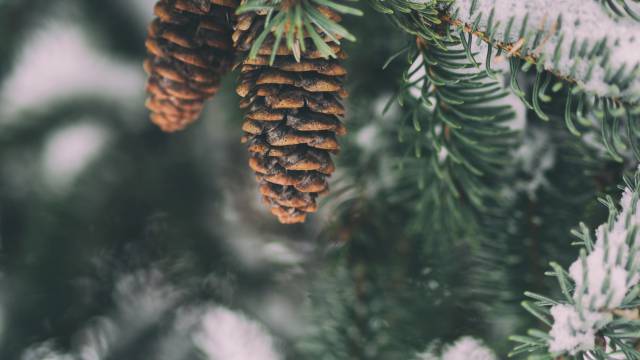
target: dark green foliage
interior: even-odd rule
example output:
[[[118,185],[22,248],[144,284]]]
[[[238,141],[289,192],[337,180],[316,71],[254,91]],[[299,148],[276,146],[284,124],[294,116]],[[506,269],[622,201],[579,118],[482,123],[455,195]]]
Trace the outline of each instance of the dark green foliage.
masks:
[[[484,29],[478,28],[478,24],[483,15],[482,12],[474,13],[475,21],[470,24],[457,23],[450,29],[448,24],[443,24],[442,18],[445,14],[455,21],[457,14],[447,14],[448,8],[453,2],[437,1],[404,6],[402,2],[388,2],[375,0],[370,2],[374,8],[389,15],[394,22],[407,33],[424,38],[435,46],[442,47],[443,28],[447,35],[451,32],[458,32],[466,51],[469,63],[480,64],[471,53],[471,45],[473,41],[483,41],[492,45],[487,48],[484,64],[488,76],[495,77],[491,64],[491,57],[503,55],[509,34],[520,31],[520,38],[527,40],[510,59],[511,71],[511,79],[510,83],[513,93],[520,97],[527,107],[534,110],[543,121],[549,119],[541,107],[541,103],[548,102],[560,93],[572,95],[566,96],[564,120],[569,130],[576,135],[580,135],[579,127],[602,134],[601,140],[614,159],[622,162],[622,157],[632,151],[637,158],[639,154],[637,142],[638,105],[637,100],[632,99],[606,98],[595,96],[576,84],[572,74],[549,73],[542,65],[544,59],[538,59],[535,50],[546,37],[548,29],[538,28],[533,30],[525,17],[522,24],[514,24],[515,15],[507,24],[494,23],[492,14],[489,14],[489,22]],[[603,42],[598,42],[589,46],[586,42],[578,51],[576,43],[566,46],[560,41],[553,56],[556,66],[563,52],[570,51],[570,57],[576,61],[590,61],[597,57],[606,59],[608,51]],[[624,68],[614,69],[608,66],[606,80],[609,85],[621,91],[625,90],[636,76],[637,68],[629,69]],[[533,67],[537,71],[532,91],[523,91],[517,83],[517,77]],[[496,29],[501,26],[506,27],[503,38],[495,37]],[[468,31],[483,33],[482,38],[478,39]],[[613,1],[603,1],[616,8]],[[556,84],[549,88],[551,82]],[[625,9],[631,9],[625,5]]]
[[[567,132],[554,126],[543,131],[550,137],[550,146],[558,146],[555,163],[545,176],[545,183],[532,194],[516,189],[514,202],[501,201],[493,213],[489,214],[478,196],[472,197],[471,205],[484,210],[483,216],[475,217],[477,223],[491,228],[474,228],[470,226],[469,206],[434,207],[425,213],[434,216],[445,213],[445,218],[423,222],[429,224],[421,230],[433,236],[452,214],[462,213],[459,219],[472,229],[476,239],[491,238],[498,241],[491,255],[474,254],[479,259],[485,259],[486,270],[494,274],[505,271],[506,277],[494,276],[495,282],[483,285],[490,287],[502,282],[509,290],[502,299],[507,304],[518,301],[521,291],[534,288],[549,288],[550,284],[540,276],[543,264],[570,252],[568,247],[548,242],[555,236],[566,233],[568,224],[584,219],[593,219],[595,223],[604,215],[593,211],[593,194],[610,191],[620,169],[605,165],[605,159],[595,150],[578,139],[572,140]],[[448,110],[464,121],[480,120],[473,115],[493,115],[486,108],[478,113],[456,109],[455,105],[467,106],[471,104],[455,101],[467,99],[448,96],[447,87],[454,83],[461,88],[472,87],[475,73],[457,74],[442,60],[442,56],[457,68],[472,68],[481,66],[472,50],[473,35],[461,24],[452,31],[438,19],[428,19],[423,14],[441,17],[445,8],[434,3],[410,8],[394,7],[393,3],[376,2],[372,6],[391,17],[397,25],[411,35],[419,35],[418,44],[429,48],[422,54],[427,65],[426,77],[432,82],[437,102],[430,101],[424,87],[416,95],[402,97],[409,92],[400,92],[399,101],[404,107],[405,125],[401,129],[401,141],[405,140],[403,129],[414,128],[412,139],[417,159],[424,154],[419,135],[424,127],[416,114],[431,110],[441,122],[461,131],[469,131],[468,124],[451,123],[443,114]],[[565,79],[550,88],[550,84],[554,76],[528,60],[523,65],[520,57],[527,59],[527,51],[536,47],[543,34],[537,34],[532,44],[526,44],[518,56],[511,57],[509,86],[536,118],[546,120],[562,121],[573,135],[578,136],[595,129],[603,146],[612,158],[622,163],[625,151],[636,147],[635,104],[622,101],[592,96]],[[508,166],[486,172],[473,172],[474,168],[465,168],[478,179],[487,172],[485,179],[498,180]],[[497,72],[489,66],[494,50],[490,45],[486,53],[483,76],[495,79]],[[403,169],[401,179],[411,179],[414,171],[424,171],[425,166],[416,161]],[[536,69],[531,89],[522,89],[517,82],[532,68]],[[481,40],[497,46],[500,40],[494,38],[493,31],[498,25],[489,21],[485,35]],[[447,189],[438,188],[426,203],[435,205],[447,197]],[[484,187],[495,191],[485,197],[494,201],[505,196],[497,182]],[[491,131],[480,133],[476,142],[464,142],[470,144],[492,145]],[[623,81],[618,86],[628,84],[632,75],[621,70],[610,81]],[[402,81],[409,89],[421,80],[406,73]],[[446,42],[456,38],[463,49],[456,52],[446,48]],[[492,132],[503,141],[509,139],[510,130],[498,128]],[[425,143],[437,150],[441,143],[437,137],[431,136]],[[517,184],[525,173],[514,173],[507,177]],[[513,312],[513,306],[507,306],[501,311],[497,305],[493,307],[494,315],[502,311]],[[467,163],[482,166],[486,158],[475,158]],[[416,195],[409,195],[405,199],[414,199],[427,193],[426,187]],[[539,345],[546,347],[545,333],[534,333],[540,336]],[[493,100],[494,91],[483,95],[481,101]],[[468,191],[477,187],[467,183],[458,188]],[[481,13],[470,27],[472,31],[481,31],[476,27]],[[470,179],[458,172],[451,179]],[[508,142],[503,144],[504,153],[509,154]],[[471,145],[474,151],[463,153],[482,154]],[[500,157],[489,157],[500,165]],[[454,109],[438,107],[444,103]],[[526,23],[520,26],[521,31],[527,29]],[[449,228],[459,229],[464,226],[457,225]],[[504,50],[498,46],[497,55]],[[598,52],[592,51],[590,56],[596,56]],[[430,173],[428,179],[437,178]],[[521,322],[517,327],[528,326]],[[585,209],[582,213],[574,209]],[[563,208],[570,210],[564,214]]]
[[[582,351],[572,355],[564,354],[566,359],[576,359],[591,358],[601,360],[608,359],[616,355],[622,355],[627,359],[640,359],[640,353],[637,349],[638,333],[640,329],[637,318],[623,316],[616,314],[611,322],[598,331],[598,336],[607,339],[607,347],[597,342],[594,350]],[[574,304],[575,283],[569,278],[569,272],[556,262],[551,262],[551,270],[545,274],[554,277],[562,293],[553,297],[549,297],[532,292],[525,293],[529,300],[522,304],[535,318],[550,326],[554,323],[549,311],[549,307],[560,304]],[[527,336],[512,336],[511,340],[518,344],[511,353],[512,356],[520,354],[535,354],[536,358],[545,359],[553,359],[558,355],[549,353],[548,344],[549,336],[546,331],[530,330]],[[592,252],[595,244],[592,230],[582,222],[572,233],[579,240],[572,244],[581,246],[579,259],[586,262],[586,256]],[[634,219],[628,218],[626,230],[630,233],[626,240],[631,249],[630,264],[621,264],[628,269],[632,275],[638,269],[637,249],[633,249],[636,240],[637,214],[632,210],[630,214]],[[622,303],[616,310],[630,310],[637,309],[639,302],[638,294],[640,289],[636,284],[626,295]],[[639,197],[640,173],[636,172],[634,177],[625,179],[625,186],[632,194],[631,209],[635,209]],[[619,209],[610,196],[600,201],[609,209],[608,221],[604,221],[610,228],[620,213]],[[613,312],[613,309],[603,309],[602,312]],[[607,291],[603,288],[594,291]]]
[[[456,340],[463,328],[465,333],[485,338],[493,335],[485,330],[489,320],[483,310],[500,297],[500,283],[484,271],[480,260],[470,255],[476,251],[462,243],[455,245],[446,243],[447,239],[444,235],[440,242],[428,243],[420,234],[397,231],[403,227],[406,212],[396,204],[388,203],[383,197],[361,198],[344,202],[336,214],[338,219],[326,232],[324,237],[339,244],[349,242],[331,252],[324,262],[311,290],[308,308],[313,327],[308,336],[297,344],[302,358],[351,359],[409,358],[427,345],[424,339]],[[491,294],[476,291],[483,285],[493,288]]]
[[[336,56],[322,38],[321,34],[330,38],[336,43],[340,45],[340,39],[344,38],[351,41],[355,41],[355,37],[345,28],[320,12],[317,7],[322,6],[336,11],[343,14],[362,15],[362,11],[333,0],[306,0],[294,1],[250,0],[245,2],[238,8],[237,13],[241,14],[249,12],[263,12],[267,14],[263,32],[256,38],[249,53],[249,58],[255,57],[269,34],[273,31],[275,38],[272,49],[277,49],[284,40],[289,50],[299,45],[301,51],[306,51],[304,36],[308,33],[315,46],[325,58]],[[299,60],[300,51],[293,51],[294,55]],[[275,60],[275,56],[271,56],[271,64]]]
[[[628,16],[636,21],[640,21],[640,17],[637,1],[633,0],[600,0],[603,6],[604,6],[617,16]]]
[[[0,312],[0,359],[20,358],[26,347],[49,340],[65,351],[78,345],[78,332],[99,319],[113,317],[119,276],[150,268],[162,271],[168,283],[186,290],[175,308],[215,301],[263,320],[280,340],[280,351],[292,359],[410,359],[437,338],[447,344],[466,334],[484,339],[503,359],[512,346],[507,337],[542,325],[538,317],[548,320],[546,299],[564,299],[556,278],[543,276],[549,261],[567,266],[578,254],[566,240],[571,228],[582,221],[590,229],[607,220],[607,208],[598,206],[596,197],[615,196],[621,173],[635,164],[638,151],[637,106],[617,99],[595,97],[525,57],[543,36],[532,32],[521,56],[509,59],[510,77],[498,72],[494,56],[505,54],[494,35],[497,24],[492,22],[481,39],[443,18],[453,1],[369,0],[374,10],[359,18],[360,11],[338,1],[302,0],[283,10],[281,1],[250,0],[239,11],[265,11],[271,16],[265,31],[275,30],[279,40],[294,48],[302,28],[340,36],[347,52],[348,135],[344,138],[330,197],[322,206],[328,215],[310,226],[284,228],[262,217],[256,209],[251,177],[240,164],[246,161],[237,141],[240,126],[230,83],[196,129],[168,137],[149,126],[141,99],[131,99],[138,111],[105,97],[80,94],[38,105],[9,119],[0,119]],[[55,131],[89,120],[111,132],[111,142],[62,195],[47,188],[40,169],[42,149]],[[96,44],[111,57],[142,62],[144,28],[124,2],[77,1],[69,2]],[[0,81],[8,75],[25,39],[62,1],[0,1]],[[138,334],[112,349],[109,359],[150,359],[151,350],[169,334],[176,315],[168,311]],[[261,243],[285,244],[304,249],[302,259],[293,264],[252,262],[239,256],[237,248],[254,248],[255,237]],[[546,332],[536,331],[512,339],[526,344],[520,349],[546,357]],[[296,307],[275,319],[265,299],[288,298]],[[510,90],[527,106],[526,124],[515,123],[513,103],[505,98]],[[347,15],[340,24],[322,17],[310,7],[321,5]],[[633,18],[631,2],[603,1],[614,12]],[[622,89],[633,70],[610,69],[610,80]],[[304,327],[291,330],[281,324],[303,312]],[[525,306],[537,316],[530,316],[518,306],[526,291],[533,299]],[[476,54],[474,45],[478,40],[492,43],[486,53]],[[595,45],[574,56],[586,58],[603,50]],[[620,323],[621,329],[638,332],[637,323]],[[529,146],[540,137],[545,139],[536,152]],[[521,31],[522,24],[511,24],[513,32]],[[626,305],[637,307],[637,299],[630,299]],[[627,348],[629,360],[638,354]]]
[[[492,73],[489,60],[497,47],[497,57],[506,49],[505,44],[508,44],[509,34],[520,31],[519,39],[527,39],[510,58],[510,83],[512,90],[524,103],[529,108],[534,110],[540,119],[549,120],[541,107],[541,103],[548,102],[555,97],[565,95],[565,111],[564,120],[568,129],[576,136],[581,136],[578,126],[601,134],[600,138],[612,157],[622,163],[622,156],[632,151],[637,159],[639,154],[637,142],[638,104],[637,99],[633,98],[604,97],[591,94],[576,81],[574,72],[578,63],[584,61],[591,63],[591,68],[583,82],[589,81],[594,63],[594,58],[604,62],[610,54],[603,41],[590,44],[584,42],[579,49],[575,41],[568,47],[560,40],[554,53],[553,63],[557,66],[563,52],[569,52],[569,57],[575,62],[571,73],[563,74],[556,71],[551,72],[543,66],[544,58],[539,58],[535,51],[552,30],[541,28],[532,29],[525,16],[522,24],[514,24],[515,16],[512,16],[504,31],[504,38],[495,37],[495,29],[502,25],[492,21],[493,16],[489,15],[489,21],[485,29],[478,28],[477,24],[484,14],[478,12],[470,29],[482,33],[481,40],[491,45],[487,48],[486,67],[488,73]],[[628,70],[625,66],[615,69],[610,66],[605,66],[606,75],[605,80],[610,87],[622,92],[629,86],[637,74],[638,66]],[[516,83],[521,71],[525,72],[533,68],[536,73],[533,89],[528,94]],[[470,30],[462,22],[456,28],[462,33]],[[473,41],[473,35],[468,32],[468,45]],[[561,29],[561,15],[556,22]],[[470,46],[466,50],[470,57]],[[549,89],[550,82],[556,83]],[[452,14],[452,18],[456,19],[456,14]]]
[[[444,233],[468,226],[474,211],[487,211],[490,205],[495,204],[501,190],[500,177],[505,178],[511,162],[510,154],[518,134],[507,125],[514,115],[509,105],[500,102],[507,94],[499,83],[493,80],[483,71],[466,62],[466,55],[458,37],[451,36],[449,41],[442,41],[445,50],[425,42],[419,42],[408,49],[410,68],[403,76],[406,82],[396,99],[403,109],[403,121],[398,130],[398,138],[404,149],[400,165],[403,174],[399,178],[395,198],[415,207],[416,223],[422,226],[418,231],[423,231],[427,228]],[[476,231],[469,227],[470,232]]]

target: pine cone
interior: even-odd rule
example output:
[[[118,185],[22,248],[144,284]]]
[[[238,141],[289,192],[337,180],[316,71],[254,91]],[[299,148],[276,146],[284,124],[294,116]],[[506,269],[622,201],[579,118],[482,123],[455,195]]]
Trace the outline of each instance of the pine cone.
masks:
[[[151,112],[150,119],[163,130],[169,132],[180,130],[196,120],[203,109],[205,100],[212,97],[218,90],[220,79],[232,66],[233,52],[231,37],[234,12],[238,4],[235,0],[161,0],[155,5],[154,12],[157,17],[150,25],[146,42],[148,56],[144,63],[145,70],[149,75],[147,86],[148,95],[146,106]]]
[[[250,154],[249,165],[256,174],[264,202],[281,223],[295,223],[304,222],[307,214],[317,210],[316,197],[328,191],[327,179],[335,170],[330,154],[340,150],[335,136],[347,133],[339,118],[345,114],[341,99],[347,96],[342,83],[346,72],[339,60],[346,57],[338,45],[332,42],[325,35],[325,41],[337,55],[337,59],[324,59],[309,37],[305,39],[305,52],[295,47],[301,61],[297,62],[293,52],[282,42],[277,50],[274,64],[269,66],[269,58],[275,41],[272,33],[263,43],[256,58],[250,60],[247,55],[255,39],[263,31],[265,18],[263,14],[251,13],[240,15],[233,35],[234,45],[244,58],[238,65],[241,73],[236,91],[242,98],[240,107],[248,109],[242,128],[245,134],[241,140],[247,143]],[[340,21],[339,15],[325,7],[317,9],[334,21]]]

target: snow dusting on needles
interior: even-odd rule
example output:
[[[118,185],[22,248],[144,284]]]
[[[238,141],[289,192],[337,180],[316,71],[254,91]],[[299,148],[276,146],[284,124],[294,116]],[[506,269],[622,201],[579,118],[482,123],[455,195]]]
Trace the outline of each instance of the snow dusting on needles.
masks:
[[[24,49],[16,61],[16,68],[0,89],[0,124],[7,118],[11,118],[21,111],[32,108],[34,104],[52,102],[76,95],[97,96],[107,96],[124,104],[135,103],[130,100],[141,97],[144,86],[144,74],[139,64],[127,63],[112,59],[95,48],[90,40],[77,26],[58,21],[52,22],[35,32],[28,40]]]
[[[246,359],[265,360],[274,360],[281,359],[280,354],[276,351],[273,339],[263,326],[247,318],[243,315],[222,307],[212,307],[204,316],[202,323],[202,331],[194,337],[194,342],[210,360],[242,360]]]
[[[421,90],[424,85],[424,79],[426,72],[422,55],[419,55],[410,67],[409,70],[409,74],[412,74],[409,79],[409,83],[415,83],[415,85],[410,88],[409,91],[412,96],[416,98],[421,98]]]
[[[632,190],[626,187],[621,200],[621,210],[613,222],[603,224],[596,230],[596,239],[594,247],[588,255],[582,256],[571,265],[569,273],[575,284],[573,299],[575,304],[560,304],[552,307],[551,311],[554,321],[550,334],[552,338],[549,344],[549,350],[554,353],[568,352],[572,354],[582,351],[595,349],[595,333],[613,320],[611,310],[622,306],[625,295],[640,281],[638,250],[640,252],[640,233],[631,230],[640,225],[640,202]]]
[[[547,172],[553,168],[556,162],[556,158],[557,150],[555,145],[547,132],[533,128],[526,132],[520,145],[515,152],[514,159],[522,171],[528,175],[526,181],[518,181],[515,185],[516,189],[525,191],[530,199],[535,199],[538,189],[550,185],[547,176]]]
[[[425,352],[418,354],[417,359],[420,360],[497,360],[497,358],[493,351],[488,348],[479,340],[469,336],[466,336],[459,339],[453,344],[445,346],[440,355],[438,356],[432,345]]]
[[[69,353],[59,351],[53,339],[31,346],[22,353],[22,360],[100,360],[113,358],[115,354],[132,341],[148,333],[159,324],[164,317],[173,312],[183,295],[183,291],[170,284],[163,272],[155,267],[121,275],[116,281],[113,296],[113,302],[115,306],[111,312],[94,318],[78,332],[74,336],[74,343]]]
[[[453,344],[445,348],[442,356],[442,360],[497,360],[497,358],[493,352],[482,344],[479,340],[471,337],[462,337]]]
[[[533,1],[511,0],[456,0],[451,14],[457,14],[457,19],[467,24],[472,24],[478,19],[478,30],[486,31],[491,12],[493,11],[494,38],[500,41],[504,40],[509,43],[515,43],[520,40],[521,29],[527,16],[524,34],[524,44],[521,49],[543,61],[545,69],[552,70],[575,79],[580,87],[590,93],[601,96],[619,96],[629,101],[638,101],[640,97],[640,80],[638,76],[640,61],[640,24],[628,18],[612,18],[606,10],[596,1],[573,0],[537,0]],[[604,39],[607,50],[601,56],[588,56],[596,44]],[[533,40],[540,29],[545,33],[539,44],[533,47]],[[616,72],[624,66],[624,72],[620,79],[612,80]],[[553,60],[557,47],[561,50],[557,63]],[[513,25],[507,35],[505,31],[512,17]],[[570,50],[575,40],[573,58]],[[634,78],[627,84],[623,83],[632,76]],[[630,71],[636,72],[634,77]]]
[[[56,130],[47,140],[44,149],[42,157],[44,177],[48,185],[54,190],[68,190],[78,176],[89,165],[99,156],[108,143],[111,137],[110,132],[104,127],[90,120]]]
[[[55,346],[52,342],[44,342],[46,343],[37,344],[30,347],[25,350],[21,357],[21,360],[74,360],[73,356],[68,354],[64,354],[58,351]]]

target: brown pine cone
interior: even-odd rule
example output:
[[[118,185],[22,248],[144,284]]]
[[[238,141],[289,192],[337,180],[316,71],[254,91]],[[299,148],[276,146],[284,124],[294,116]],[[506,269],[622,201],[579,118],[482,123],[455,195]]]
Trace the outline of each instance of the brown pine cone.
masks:
[[[324,59],[309,37],[305,39],[305,51],[295,48],[300,61],[296,61],[293,51],[289,50],[283,41],[278,48],[273,65],[269,65],[269,58],[275,41],[273,35],[268,36],[254,59],[248,59],[248,53],[255,39],[263,31],[265,18],[263,14],[250,13],[239,16],[233,37],[235,49],[240,52],[242,59],[239,65],[241,73],[236,91],[242,98],[240,106],[248,110],[242,128],[245,134],[242,140],[247,143],[250,154],[249,165],[256,174],[264,202],[281,223],[304,223],[307,213],[317,211],[316,197],[328,191],[327,178],[336,170],[330,155],[340,150],[335,136],[347,133],[339,118],[345,114],[341,100],[347,96],[342,84],[346,71],[339,61],[346,57],[338,45],[332,42],[325,36],[325,41],[337,55],[337,59]],[[326,8],[317,9],[334,21],[341,20],[338,14]]]
[[[196,120],[203,109],[204,101],[217,93],[221,77],[231,68],[233,56],[231,36],[235,9],[238,5],[237,0],[161,0],[155,5],[154,12],[157,18],[150,25],[146,42],[148,56],[144,63],[144,67],[149,76],[147,87],[148,95],[146,106],[151,112],[150,119],[163,130],[169,132],[180,130]]]

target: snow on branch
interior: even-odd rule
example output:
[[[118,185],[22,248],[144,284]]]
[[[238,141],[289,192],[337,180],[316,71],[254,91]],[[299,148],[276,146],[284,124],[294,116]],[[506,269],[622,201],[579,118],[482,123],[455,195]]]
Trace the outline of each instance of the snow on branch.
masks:
[[[481,33],[484,40],[489,40],[494,46],[508,51],[508,55],[517,55],[531,62],[539,63],[546,69],[567,80],[574,81],[585,91],[594,95],[619,99],[629,103],[637,103],[640,97],[640,24],[629,17],[614,17],[596,1],[574,0],[537,0],[533,1],[513,0],[456,0],[449,10],[455,24],[462,27],[468,32]]]
[[[581,225],[582,231],[574,233],[581,239],[584,246],[578,259],[574,261],[567,272],[559,266],[553,264],[555,274],[558,278],[567,301],[559,302],[533,294],[529,296],[551,306],[550,311],[552,319],[550,331],[547,338],[548,351],[553,354],[567,354],[576,355],[581,352],[589,351],[622,352],[629,358],[629,353],[638,354],[632,343],[640,337],[638,330],[638,316],[629,316],[630,313],[637,313],[640,275],[640,189],[640,168],[634,182],[628,182],[623,192],[619,210],[610,198],[603,202],[610,208],[609,220],[597,228],[594,242],[585,224]],[[544,320],[543,312],[529,309],[535,315]]]
[[[202,330],[194,338],[195,343],[210,360],[241,360],[245,359],[266,360],[277,360],[282,358],[277,349],[275,341],[265,328],[261,324],[249,319],[240,313],[219,306],[208,309],[202,318]]]
[[[194,358],[210,360],[278,360],[283,358],[279,351],[276,340],[261,323],[249,318],[242,313],[216,304],[201,304],[187,300],[187,289],[173,283],[161,269],[154,267],[124,274],[117,279],[113,296],[115,307],[112,312],[93,319],[74,335],[74,343],[70,352],[60,351],[54,339],[32,345],[23,352],[21,360],[103,360],[115,358],[132,347],[144,346],[152,353],[147,358],[160,360]],[[152,332],[159,336],[149,336]]]
[[[638,0],[619,0],[615,1],[607,0],[596,0],[599,2],[615,17],[625,17],[625,16],[637,21],[640,21],[640,3],[638,3]]]
[[[497,360],[495,353],[490,349],[488,348],[479,340],[469,336],[466,336],[459,339],[451,345],[446,345],[439,354],[434,344],[433,344],[427,348],[427,350],[417,355],[416,359],[419,360]]]

